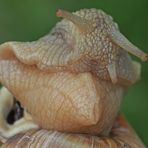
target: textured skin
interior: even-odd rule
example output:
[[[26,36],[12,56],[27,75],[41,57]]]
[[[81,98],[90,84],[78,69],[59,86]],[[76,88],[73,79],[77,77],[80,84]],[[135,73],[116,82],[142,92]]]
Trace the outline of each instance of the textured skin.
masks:
[[[115,69],[116,77],[116,83],[119,83],[123,85],[129,85],[134,82],[140,77],[137,74],[134,66],[126,51],[125,51],[118,45],[114,43],[111,39],[109,35],[111,29],[112,30],[119,31],[116,23],[113,22],[112,18],[101,10],[93,9],[83,9],[74,13],[74,14],[79,17],[90,22],[91,22],[91,31],[85,33],[80,30],[75,24],[70,21],[66,19],[63,20],[56,25],[49,34],[42,38],[37,41],[23,43],[21,42],[9,42],[4,44],[0,46],[0,52],[3,53],[3,50],[8,50],[9,54],[14,54],[22,62],[26,64],[32,65],[36,65],[39,69],[52,72],[59,71],[69,71],[77,73],[81,72],[91,72],[100,79],[105,80],[111,80],[110,75],[108,71],[108,67],[114,65]],[[126,64],[124,63],[126,60]]]
[[[36,147],[53,148],[102,148],[143,148],[145,147],[141,142],[134,132],[120,116],[120,121],[117,121],[118,126],[117,126],[112,129],[110,137],[91,136],[79,134],[62,133],[54,131],[40,130],[33,130],[29,131],[24,134],[22,133],[15,136],[9,139],[2,147],[3,148],[13,148],[17,147],[32,148]]]
[[[107,135],[110,130],[119,110],[124,90],[120,85],[114,85],[110,82],[99,80],[94,77],[89,73],[78,74],[78,75],[66,72],[54,73],[49,73],[43,72],[38,69],[34,66],[27,66],[21,63],[15,59],[9,60],[0,60],[0,79],[1,83],[9,89],[12,93],[21,103],[24,108],[31,114],[33,119],[43,128],[48,129],[55,129],[59,131],[63,131],[79,133],[86,133]]]

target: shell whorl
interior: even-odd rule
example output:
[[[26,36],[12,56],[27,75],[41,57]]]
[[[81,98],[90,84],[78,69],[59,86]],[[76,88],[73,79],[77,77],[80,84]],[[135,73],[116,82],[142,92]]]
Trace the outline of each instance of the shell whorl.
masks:
[[[56,148],[83,148],[81,147],[88,148],[99,148],[97,147],[104,148],[117,148],[121,147],[130,148],[143,148],[145,147],[134,133],[133,131],[125,121],[123,123],[123,121],[122,117],[119,117],[121,121],[117,123],[119,125],[112,129],[110,137],[104,137],[94,136],[79,134],[62,133],[55,131],[49,131],[42,129],[35,130],[31,130],[25,133],[21,133],[9,139],[2,147],[3,148],[16,147],[35,148],[33,147]]]

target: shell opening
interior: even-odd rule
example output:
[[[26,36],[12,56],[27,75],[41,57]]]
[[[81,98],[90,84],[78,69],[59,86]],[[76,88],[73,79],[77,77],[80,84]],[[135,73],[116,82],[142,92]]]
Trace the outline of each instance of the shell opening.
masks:
[[[20,102],[18,101],[14,98],[14,103],[12,108],[9,113],[7,117],[7,120],[8,124],[12,124],[16,121],[23,117],[24,115],[24,110],[21,106]]]
[[[14,99],[13,95],[9,92],[7,88],[3,87],[0,90],[0,142],[5,143],[6,140],[15,135],[21,132],[23,132],[33,128],[38,128],[38,127],[32,120],[32,118],[30,118],[29,114],[26,113],[21,106],[21,104],[17,102],[19,101],[14,100]]]

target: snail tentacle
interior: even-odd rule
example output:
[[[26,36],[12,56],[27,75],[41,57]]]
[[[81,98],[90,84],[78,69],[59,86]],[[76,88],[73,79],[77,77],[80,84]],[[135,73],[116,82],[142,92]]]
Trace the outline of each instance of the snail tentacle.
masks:
[[[137,47],[130,42],[129,41],[126,37],[122,35],[119,31],[113,29],[109,32],[111,33],[109,34],[111,39],[118,45],[128,52],[136,56],[142,60],[143,61],[147,61],[148,59],[148,54],[147,54],[142,51]]]
[[[93,27],[91,23],[87,20],[76,15],[64,10],[59,9],[56,14],[57,14],[58,17],[62,17],[74,23],[80,30],[81,31],[83,32],[81,33],[90,33],[93,29]]]

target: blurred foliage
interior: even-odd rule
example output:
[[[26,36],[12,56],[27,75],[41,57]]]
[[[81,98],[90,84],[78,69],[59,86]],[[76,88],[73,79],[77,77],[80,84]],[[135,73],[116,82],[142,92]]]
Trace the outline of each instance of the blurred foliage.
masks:
[[[35,40],[41,36],[49,32],[49,31],[55,24],[60,19],[56,17],[55,12],[60,8],[65,9],[71,11],[75,11],[84,8],[95,8],[102,9],[108,13],[113,16],[114,20],[118,23],[121,31],[131,41],[143,50],[143,51],[148,52],[148,0],[122,0],[124,1],[115,0],[55,0],[0,0],[0,43],[11,40],[18,40],[22,41]],[[145,144],[148,146],[148,93],[148,62],[146,63],[142,63],[142,79],[131,88],[128,92],[123,102],[122,109],[127,118]],[[135,56],[134,58],[139,61]]]

